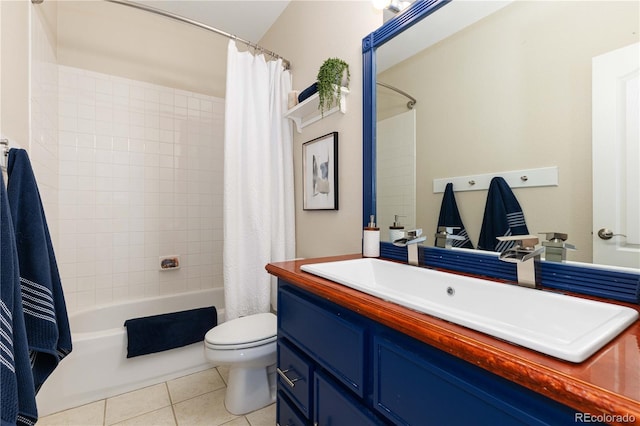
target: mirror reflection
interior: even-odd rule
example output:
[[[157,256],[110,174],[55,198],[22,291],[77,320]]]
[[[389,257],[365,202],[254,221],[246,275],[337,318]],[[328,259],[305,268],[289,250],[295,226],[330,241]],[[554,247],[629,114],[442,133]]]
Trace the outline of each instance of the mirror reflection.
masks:
[[[443,193],[434,191],[434,180],[485,174],[500,176],[508,171],[557,167],[557,185],[511,188],[523,209],[529,233],[560,232],[568,235],[567,241],[578,249],[567,253],[567,258],[572,261],[614,264],[622,258],[621,251],[629,254],[619,266],[640,267],[640,229],[633,224],[640,215],[638,129],[637,101],[625,110],[628,134],[618,141],[615,132],[599,138],[592,129],[598,129],[596,111],[602,103],[594,69],[598,57],[609,64],[607,54],[639,42],[639,3],[627,1],[476,2],[455,0],[376,50],[377,81],[398,88],[417,99],[416,105],[409,110],[406,97],[387,87],[377,85],[377,213],[383,241],[389,241],[394,227],[423,228],[430,245],[434,245]],[[454,185],[454,192],[461,217],[472,243],[477,247],[488,190],[465,190]],[[622,91],[628,99],[638,87],[637,55],[633,72],[622,75]],[[592,141],[618,153],[604,169],[613,176],[601,176],[599,148],[592,146]],[[604,240],[596,235],[601,227],[623,235]],[[599,255],[600,245],[608,246],[613,254]],[[485,11],[479,12],[472,8],[484,3]],[[615,103],[604,111],[617,110]],[[598,197],[616,195],[607,201]]]

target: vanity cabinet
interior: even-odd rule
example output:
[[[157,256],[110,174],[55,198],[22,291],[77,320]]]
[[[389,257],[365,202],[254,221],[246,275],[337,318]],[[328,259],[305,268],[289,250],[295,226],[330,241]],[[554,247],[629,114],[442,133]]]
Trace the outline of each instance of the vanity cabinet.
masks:
[[[278,295],[278,425],[377,425],[386,424],[409,425],[467,425],[471,424],[544,425],[574,424],[576,412],[570,408],[438,349],[403,334],[280,279]]]

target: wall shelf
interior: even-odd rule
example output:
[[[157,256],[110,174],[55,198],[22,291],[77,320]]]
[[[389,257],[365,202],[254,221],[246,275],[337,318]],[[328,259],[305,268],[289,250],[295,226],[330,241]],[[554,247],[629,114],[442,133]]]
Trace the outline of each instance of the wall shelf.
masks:
[[[346,113],[346,97],[349,93],[349,90],[345,87],[341,87],[341,96],[339,104],[322,114],[319,108],[319,96],[317,92],[310,97],[292,108],[285,113],[285,117],[294,121],[298,133],[301,133],[303,128],[313,123],[338,111],[342,113]]]

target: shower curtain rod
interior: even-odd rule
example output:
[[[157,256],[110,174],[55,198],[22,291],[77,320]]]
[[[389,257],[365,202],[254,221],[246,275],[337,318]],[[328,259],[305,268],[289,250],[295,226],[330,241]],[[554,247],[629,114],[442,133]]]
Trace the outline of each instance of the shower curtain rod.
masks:
[[[241,38],[234,35],[194,20],[172,13],[148,6],[124,0],[106,0],[106,1],[131,7],[149,12],[182,22],[190,24],[226,37],[242,43],[252,48],[260,51],[274,58],[282,60],[285,69],[290,69],[290,61],[273,52],[247,40]]]
[[[385,83],[376,80],[376,84],[394,91],[406,97],[411,100],[407,103],[408,110],[409,109],[413,109],[417,102],[417,100],[410,95],[403,91],[395,87]]]
[[[290,61],[271,51],[249,41],[243,39],[234,35],[191,19],[172,13],[148,6],[124,0],[105,0],[109,2],[115,3],[145,11],[166,17],[175,20],[189,24],[229,38],[244,44],[252,48],[260,51],[274,58],[282,60],[285,69],[290,69]],[[32,0],[32,3],[38,4],[42,3],[43,0]]]

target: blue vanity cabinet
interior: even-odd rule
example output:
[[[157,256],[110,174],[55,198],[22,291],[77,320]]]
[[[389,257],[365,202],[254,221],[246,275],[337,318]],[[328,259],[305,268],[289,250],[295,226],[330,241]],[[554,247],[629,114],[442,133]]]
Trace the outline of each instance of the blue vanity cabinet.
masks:
[[[370,383],[366,382],[365,372],[369,370],[370,323],[355,313],[332,303],[322,303],[314,296],[281,282],[278,295],[278,425],[297,425],[302,418],[310,425],[356,425],[361,426],[390,424],[370,409]]]
[[[278,297],[278,324],[279,368],[295,372],[289,378],[299,378],[293,388],[279,377],[278,424],[300,424],[283,415],[288,410],[311,425],[377,425],[381,424],[450,426],[477,424],[520,425],[553,425],[574,424],[577,411],[434,347],[426,344],[293,285],[280,280]]]

